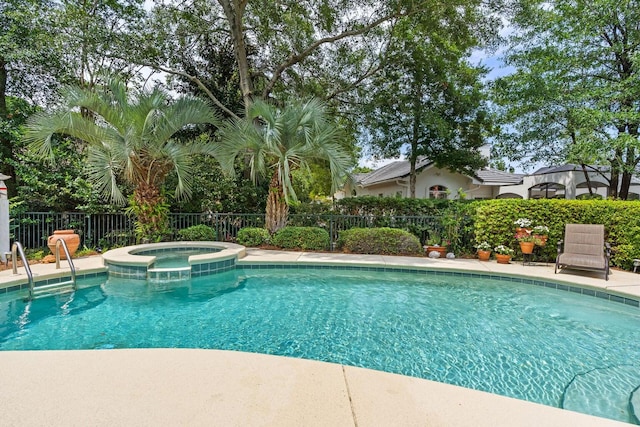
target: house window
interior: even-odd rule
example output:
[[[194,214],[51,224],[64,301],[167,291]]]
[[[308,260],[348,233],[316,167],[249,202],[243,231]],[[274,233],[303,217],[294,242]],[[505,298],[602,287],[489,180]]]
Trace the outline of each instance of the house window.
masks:
[[[429,198],[432,199],[447,199],[448,195],[448,191],[446,187],[440,185],[436,185],[429,188]]]

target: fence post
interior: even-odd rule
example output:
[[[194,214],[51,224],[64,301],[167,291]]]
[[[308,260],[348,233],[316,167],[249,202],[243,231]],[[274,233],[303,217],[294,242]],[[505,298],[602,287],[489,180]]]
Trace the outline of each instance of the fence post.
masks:
[[[219,224],[218,217],[218,212],[214,213],[213,218],[215,226],[216,237],[218,241],[225,241],[221,238],[218,222]]]
[[[330,215],[330,251],[334,252],[335,248],[335,230],[334,215]]]

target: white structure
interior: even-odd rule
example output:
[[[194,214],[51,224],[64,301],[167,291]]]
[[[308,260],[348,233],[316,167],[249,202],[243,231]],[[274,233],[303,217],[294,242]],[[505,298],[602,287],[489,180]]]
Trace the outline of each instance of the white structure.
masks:
[[[3,262],[7,262],[6,255],[10,250],[9,223],[9,204],[6,184],[3,182],[11,177],[0,173],[0,260]]]
[[[471,176],[439,168],[426,158],[420,158],[416,165],[416,198],[458,198],[461,191],[469,199],[516,198],[530,199],[543,198],[559,198],[574,199],[589,194],[583,169],[578,165],[569,164],[555,167],[542,168],[532,174],[514,174],[487,168],[477,171]],[[346,186],[344,190],[336,194],[336,198],[355,196],[410,197],[409,184],[410,162],[406,160],[393,162],[367,174],[358,174],[354,176],[354,183]],[[604,177],[596,171],[592,170],[588,174],[595,193],[606,199],[608,184]],[[640,188],[640,180],[633,178],[629,199],[637,199]]]
[[[588,181],[581,166],[573,164],[566,165],[546,167],[539,169],[532,174],[523,176],[522,181],[516,185],[502,187],[499,192],[498,198],[523,198],[527,199],[550,198],[574,199],[589,195],[588,180],[590,182],[593,192],[606,199],[609,184],[601,172],[608,176],[608,168],[599,168],[600,172],[590,167],[587,170]],[[631,184],[628,200],[638,199],[638,191],[640,191],[640,180],[633,178]]]

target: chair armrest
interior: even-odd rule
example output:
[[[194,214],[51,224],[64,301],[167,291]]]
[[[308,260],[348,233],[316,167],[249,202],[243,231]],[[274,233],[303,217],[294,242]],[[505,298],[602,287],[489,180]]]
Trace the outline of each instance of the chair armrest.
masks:
[[[563,249],[563,245],[564,241],[563,240],[559,240],[557,243],[557,253],[560,254],[562,253]]]

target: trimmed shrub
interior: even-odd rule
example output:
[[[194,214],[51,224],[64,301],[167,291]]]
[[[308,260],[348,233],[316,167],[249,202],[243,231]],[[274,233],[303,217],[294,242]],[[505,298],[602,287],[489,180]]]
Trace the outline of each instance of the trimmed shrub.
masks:
[[[280,248],[287,249],[310,250],[325,250],[329,249],[330,243],[330,238],[328,232],[322,228],[314,227],[293,227],[289,226],[278,230],[271,238],[271,244]]]
[[[192,226],[178,231],[178,236],[180,240],[189,241],[213,241],[217,240],[217,234],[215,229],[203,224]]]
[[[237,234],[237,243],[241,245],[252,247],[260,246],[269,242],[270,236],[268,230],[264,228],[252,227],[246,227],[239,230]]]
[[[338,247],[346,252],[365,254],[400,255],[415,255],[422,254],[422,248],[419,239],[409,232],[400,229],[384,228],[354,228],[341,232],[338,241]]]

